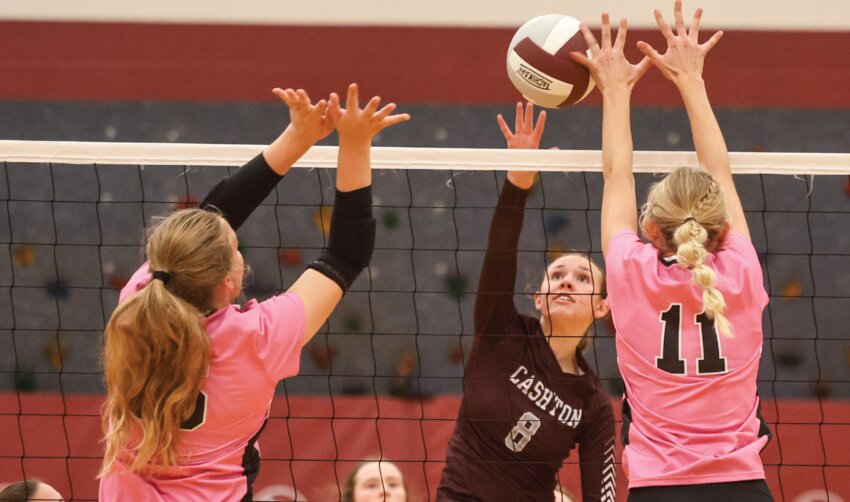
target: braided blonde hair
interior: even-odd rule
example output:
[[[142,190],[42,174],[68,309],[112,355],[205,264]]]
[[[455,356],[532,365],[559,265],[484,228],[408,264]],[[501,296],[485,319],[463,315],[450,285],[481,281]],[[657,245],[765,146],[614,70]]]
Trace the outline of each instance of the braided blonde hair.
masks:
[[[667,249],[675,251],[678,263],[693,271],[693,284],[701,287],[705,314],[713,320],[718,331],[726,337],[732,337],[731,326],[724,314],[726,303],[722,293],[714,287],[716,272],[703,263],[706,256],[718,246],[718,237],[727,225],[728,215],[726,202],[719,184],[709,173],[701,169],[682,168],[673,172],[651,187],[641,212],[640,226],[646,237],[648,221],[654,222],[662,233]]]

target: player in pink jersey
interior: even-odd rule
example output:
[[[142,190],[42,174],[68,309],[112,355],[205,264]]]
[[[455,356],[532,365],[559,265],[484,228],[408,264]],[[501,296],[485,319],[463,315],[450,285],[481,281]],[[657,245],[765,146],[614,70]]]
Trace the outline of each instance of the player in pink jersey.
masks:
[[[314,105],[303,90],[274,90],[290,109],[291,124],[263,153],[214,187],[198,209],[180,210],[151,228],[146,249],[148,259],[121,292],[120,301],[105,330],[104,369],[107,397],[103,412],[106,449],[101,475],[99,500],[162,501],[252,500],[252,484],[259,471],[259,452],[255,443],[267,420],[277,381],[298,373],[301,347],[314,336],[360,271],[368,264],[374,243],[375,222],[372,216],[370,153],[371,138],[383,128],[408,119],[407,114],[393,115],[394,103],[378,109],[380,98],[374,98],[361,110],[356,84],[349,87],[345,110],[340,108],[336,94]],[[328,247],[286,292],[262,302],[251,300],[243,308],[232,304],[241,291],[245,263],[237,247],[235,230],[275,187],[284,174],[315,143],[336,128],[339,134],[339,163]]]
[[[603,14],[601,46],[585,25],[582,29],[592,57],[576,54],[574,58],[588,67],[603,95],[603,192],[601,234],[608,275],[609,298],[615,327],[619,366],[626,385],[623,433],[623,465],[629,480],[629,501],[771,500],[759,454],[769,437],[758,414],[757,376],[762,344],[761,315],[768,301],[757,256],[751,242],[744,212],[733,181],[727,148],[707,96],[702,71],[705,56],[723,35],[720,31],[702,44],[697,41],[702,10],[698,8],[689,27],[684,24],[681,1],[675,1],[675,34],[657,9],[654,14],[668,47],[663,55],[642,41],[637,44],[646,57],[634,66],[623,55],[627,24],[623,19],[613,44],[608,14]],[[651,188],[638,223],[632,160],[633,151],[630,126],[630,94],[635,83],[653,63],[680,90],[688,115],[701,169],[677,169]],[[636,232],[639,225],[646,242],[642,242]]]

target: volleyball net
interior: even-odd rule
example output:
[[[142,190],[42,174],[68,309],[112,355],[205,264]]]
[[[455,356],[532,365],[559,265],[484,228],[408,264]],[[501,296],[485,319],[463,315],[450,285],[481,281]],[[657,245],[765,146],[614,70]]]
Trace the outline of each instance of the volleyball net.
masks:
[[[321,331],[303,350],[300,374],[281,383],[260,443],[263,462],[255,487],[255,500],[338,500],[346,475],[362,460],[383,458],[395,462],[405,475],[414,500],[433,500],[461,397],[464,365],[472,344],[473,302],[492,213],[507,169],[541,171],[529,200],[518,255],[516,303],[526,314],[534,311],[531,297],[550,258],[568,250],[584,251],[601,263],[599,224],[602,185],[599,151],[519,151],[476,149],[372,148],[373,192],[378,231],[373,259]],[[117,302],[118,292],[143,260],[142,233],[153,217],[196,205],[218,181],[262,150],[263,146],[0,141],[0,431],[0,484],[31,477],[43,478],[72,500],[95,500],[102,448],[99,409],[102,402],[101,333]],[[784,500],[850,500],[850,330],[850,154],[731,153],[733,169],[771,300],[764,317],[765,342],[758,383],[763,415],[774,433],[763,457],[773,494]],[[263,299],[286,289],[325,245],[334,190],[335,147],[313,147],[239,231],[239,245],[251,270],[245,297]],[[585,356],[616,403],[622,391],[610,321],[598,321]],[[655,176],[682,166],[698,166],[693,152],[635,152],[635,168],[639,202]],[[579,495],[578,456],[574,450],[559,479],[567,490]],[[625,478],[620,474],[618,501],[625,499]]]

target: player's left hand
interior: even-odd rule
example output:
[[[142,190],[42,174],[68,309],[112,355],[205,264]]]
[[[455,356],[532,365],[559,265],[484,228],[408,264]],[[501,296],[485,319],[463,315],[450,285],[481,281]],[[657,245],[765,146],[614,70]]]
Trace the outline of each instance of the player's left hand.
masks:
[[[335,93],[331,93],[327,100],[323,99],[313,104],[308,95],[303,89],[294,90],[290,88],[284,90],[276,88],[272,91],[289,107],[291,122],[287,128],[298,138],[306,144],[312,145],[326,137],[333,131],[340,116],[339,98]]]

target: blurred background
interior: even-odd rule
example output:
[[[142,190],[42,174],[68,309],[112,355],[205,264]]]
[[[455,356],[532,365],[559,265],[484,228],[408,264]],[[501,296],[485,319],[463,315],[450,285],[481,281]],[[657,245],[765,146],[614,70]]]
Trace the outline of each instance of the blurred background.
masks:
[[[0,140],[268,144],[288,124],[288,113],[269,91],[274,87],[305,88],[315,100],[359,82],[362,93],[395,102],[414,119],[378,135],[374,146],[504,148],[495,115],[511,116],[519,95],[506,78],[506,47],[517,27],[535,15],[562,12],[597,26],[601,10],[630,20],[628,53],[637,61],[636,40],[663,47],[651,11],[658,6],[672,22],[672,5],[644,1],[554,2],[433,1],[424,3],[296,1],[70,2],[44,1],[0,2]],[[433,493],[460,396],[463,363],[471,343],[473,294],[502,173],[404,171],[375,173],[378,240],[373,265],[362,275],[320,336],[304,349],[300,376],[284,381],[263,441],[265,464],[257,486],[283,501],[284,486],[310,500],[333,500],[349,461],[384,455],[398,461],[423,499]],[[0,169],[0,418],[5,446],[0,447],[0,484],[33,474],[53,482],[68,497],[93,498],[97,487],[91,474],[99,463],[100,331],[116,302],[118,290],[141,262],[141,232],[152,216],[196,203],[228,168],[46,165],[2,163]],[[850,174],[812,177],[800,176],[739,176],[738,182],[772,302],[765,314],[765,345],[758,387],[778,439],[764,453],[777,499],[798,500],[814,489],[850,500],[848,437],[850,381]],[[839,1],[755,3],[717,0],[705,5],[703,40],[721,27],[726,34],[708,58],[704,77],[730,151],[850,153],[850,7]],[[246,295],[262,299],[287,287],[324,244],[323,216],[332,202],[333,172],[297,168],[239,232],[240,246],[254,270]],[[599,175],[548,173],[531,196],[521,246],[517,303],[526,310],[548,256],[570,248],[598,254]],[[653,70],[635,87],[632,114],[636,150],[693,150],[688,123],[675,88]],[[542,147],[600,149],[600,96],[594,92],[578,106],[549,113]],[[615,400],[622,393],[610,324],[600,321],[587,356]],[[299,431],[314,431],[310,444],[298,444]],[[573,487],[575,465],[567,466],[564,484]],[[653,177],[641,174],[638,189],[643,193]]]

